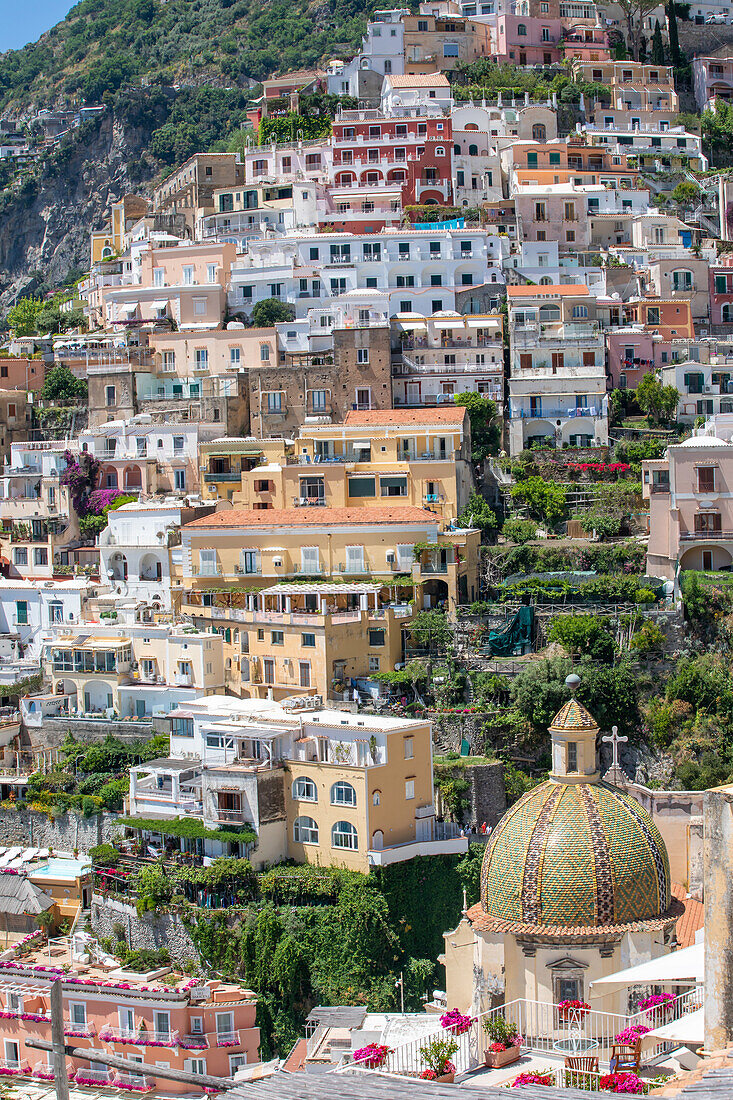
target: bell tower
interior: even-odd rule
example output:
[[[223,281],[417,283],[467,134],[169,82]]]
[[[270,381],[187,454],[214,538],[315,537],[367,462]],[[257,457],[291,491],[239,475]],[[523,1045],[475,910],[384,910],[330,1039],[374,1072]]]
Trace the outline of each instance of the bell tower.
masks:
[[[561,709],[555,717],[549,729],[552,745],[552,761],[550,780],[560,783],[595,783],[599,781],[600,775],[597,764],[596,743],[599,728],[592,716],[574,697],[580,681],[579,675],[572,673],[564,681],[572,693],[572,697]]]

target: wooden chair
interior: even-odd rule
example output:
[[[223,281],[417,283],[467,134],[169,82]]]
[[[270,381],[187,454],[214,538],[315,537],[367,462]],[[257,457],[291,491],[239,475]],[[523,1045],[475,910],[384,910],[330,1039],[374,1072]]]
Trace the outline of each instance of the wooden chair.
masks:
[[[638,1071],[640,1067],[641,1051],[641,1036],[634,1045],[614,1044],[610,1061],[610,1072],[613,1073],[623,1069],[630,1069]]]
[[[599,1060],[598,1056],[588,1055],[580,1056],[565,1056],[565,1068],[573,1070],[596,1073],[599,1073]]]

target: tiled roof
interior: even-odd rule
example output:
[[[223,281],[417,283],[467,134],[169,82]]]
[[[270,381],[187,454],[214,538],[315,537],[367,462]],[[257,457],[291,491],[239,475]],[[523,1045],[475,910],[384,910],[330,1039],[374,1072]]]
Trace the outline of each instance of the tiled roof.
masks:
[[[427,425],[439,423],[462,425],[467,412],[463,406],[448,406],[444,408],[405,410],[390,409],[382,410],[352,410],[347,413],[344,422],[346,426],[367,426],[376,427],[396,425]]]
[[[449,82],[445,76],[439,73],[428,73],[424,74],[402,75],[389,75],[388,78],[393,88],[430,87],[450,87]]]
[[[597,730],[598,726],[595,720],[585,707],[572,697],[554,717],[550,726],[550,730],[566,731],[587,730]]]
[[[703,903],[688,896],[687,891],[681,884],[672,883],[672,896],[685,908],[682,914],[678,919],[676,925],[676,938],[681,948],[695,944],[695,933],[704,927],[705,915],[705,908]]]
[[[434,513],[414,507],[336,508],[313,506],[294,509],[269,509],[263,510],[227,509],[193,521],[186,525],[184,529],[199,528],[205,529],[238,528],[370,526],[379,526],[387,524],[421,526],[436,526],[440,522]]]
[[[549,781],[534,788],[508,810],[492,834],[484,856],[481,878],[481,908],[496,931],[571,934],[576,930],[625,928],[658,920],[668,924],[671,904],[669,861],[663,839],[649,814],[630,795],[605,783],[566,784]]]
[[[518,921],[510,921],[489,916],[478,902],[466,911],[467,918],[477,930],[498,934],[531,935],[546,942],[591,943],[605,936],[613,937],[628,932],[663,930],[679,917],[680,903],[674,898],[667,913],[657,918],[610,925],[575,926],[571,925],[541,925]]]
[[[540,297],[548,295],[557,296],[557,295],[580,296],[589,295],[589,288],[584,284],[556,284],[541,286],[537,285],[521,286],[513,286],[507,287],[507,294],[509,298],[528,297]]]

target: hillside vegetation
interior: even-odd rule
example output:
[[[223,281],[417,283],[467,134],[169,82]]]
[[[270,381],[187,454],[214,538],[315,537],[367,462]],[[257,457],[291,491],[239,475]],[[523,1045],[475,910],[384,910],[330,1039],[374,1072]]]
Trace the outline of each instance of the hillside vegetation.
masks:
[[[89,103],[98,102],[128,83],[200,86],[207,83],[232,87],[248,87],[274,73],[312,66],[336,53],[357,48],[369,14],[376,5],[368,0],[205,0],[81,0],[68,15],[35,43],[0,57],[0,105],[4,111],[26,109],[83,97]]]

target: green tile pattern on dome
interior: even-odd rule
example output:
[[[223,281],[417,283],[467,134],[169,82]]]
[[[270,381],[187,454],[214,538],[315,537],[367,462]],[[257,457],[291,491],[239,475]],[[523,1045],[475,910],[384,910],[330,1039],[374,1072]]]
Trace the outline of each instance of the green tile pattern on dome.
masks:
[[[530,925],[576,927],[604,926],[657,918],[667,911],[672,901],[668,857],[662,838],[646,811],[628,795],[606,784],[560,784],[550,781],[533,789],[509,810],[494,831],[483,861],[481,899],[483,908],[489,916]]]
[[[566,702],[554,718],[550,726],[550,731],[555,730],[571,731],[576,730],[598,730],[598,726],[594,718],[586,708],[574,697]]]

